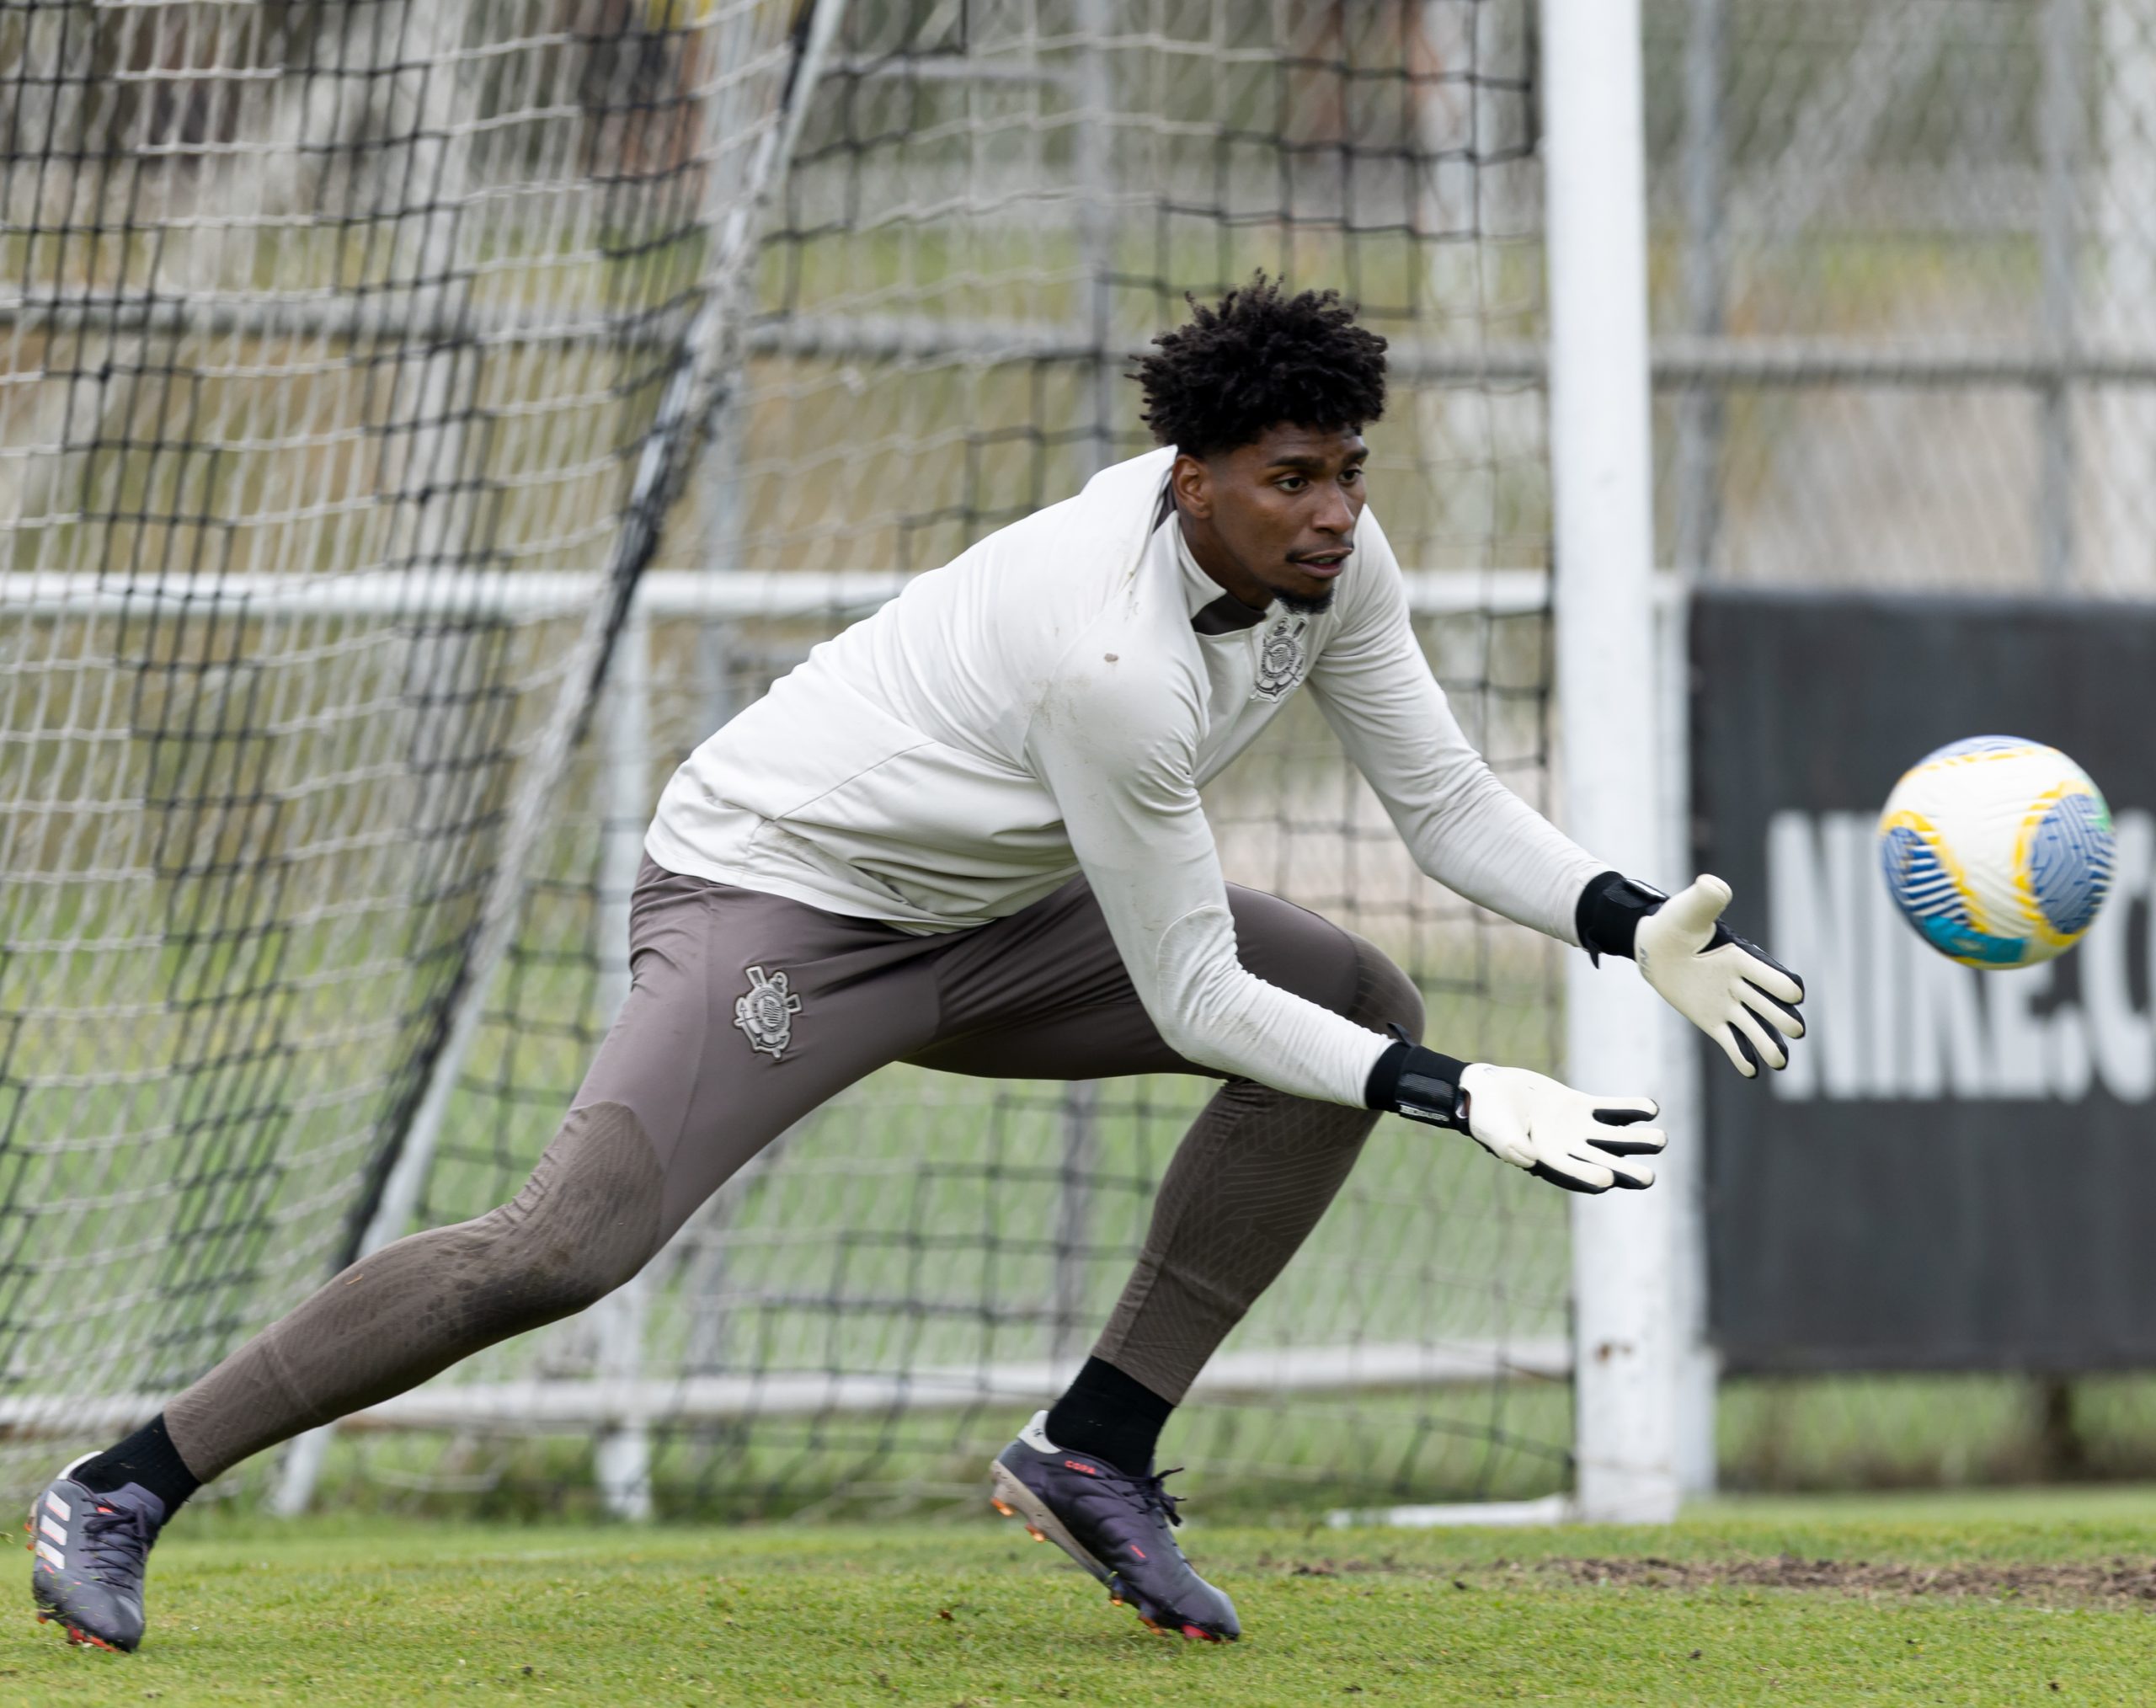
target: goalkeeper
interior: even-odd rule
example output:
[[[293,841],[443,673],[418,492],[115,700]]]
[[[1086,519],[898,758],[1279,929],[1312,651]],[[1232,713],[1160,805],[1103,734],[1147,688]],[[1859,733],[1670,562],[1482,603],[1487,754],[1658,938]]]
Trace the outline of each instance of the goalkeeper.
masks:
[[[1373,946],[1294,905],[1225,883],[1199,794],[1299,692],[1312,694],[1425,872],[1473,901],[1591,953],[1625,955],[1747,1076],[1784,1065],[1801,985],[1717,923],[1730,892],[1710,877],[1669,898],[1609,871],[1503,787],[1465,740],[1412,634],[1400,568],[1364,494],[1364,430],[1383,414],[1385,346],[1331,293],[1290,295],[1262,277],[1161,338],[1136,370],[1159,450],[1101,472],[1078,495],[994,534],[830,642],[688,757],[660,799],[632,912],[632,990],[554,1140],[515,1200],[472,1222],[419,1233],[362,1260],[176,1397],[141,1432],[62,1472],[37,1499],[34,1595],[77,1638],[131,1649],[141,1636],[143,1567],[159,1529],[197,1486],[254,1453],[407,1389],[484,1346],[582,1309],[630,1278],[711,1193],[776,1136],[851,1083],[894,1059],[983,1076],[1084,1079],[1168,1071],[1221,1081],[1168,1167],[1138,1265],[1083,1369],[991,1467],[997,1503],[1061,1545],[1151,1625],[1216,1641],[1240,1631],[1230,1600],[1193,1572],[1171,1535],[1176,1502],[1153,1469],[1155,1438],[1210,1355],[1319,1221],[1382,1111],[1463,1134],[1552,1185],[1584,1193],[1651,1185],[1656,1106],[1424,1048],[1416,987]]]

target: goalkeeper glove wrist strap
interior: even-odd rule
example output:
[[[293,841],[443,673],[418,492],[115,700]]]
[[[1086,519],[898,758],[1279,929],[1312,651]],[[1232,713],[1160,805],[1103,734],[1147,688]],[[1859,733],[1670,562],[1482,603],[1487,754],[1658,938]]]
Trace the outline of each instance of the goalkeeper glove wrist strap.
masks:
[[[1365,1107],[1396,1113],[1417,1121],[1465,1133],[1469,1131],[1467,1101],[1459,1085],[1467,1064],[1414,1043],[1396,1024],[1390,1028],[1396,1039],[1372,1067],[1365,1088]]]
[[[1597,963],[1604,953],[1634,959],[1639,922],[1657,910],[1668,898],[1662,892],[1625,878],[1611,869],[1588,881],[1576,906],[1576,932],[1582,945]]]

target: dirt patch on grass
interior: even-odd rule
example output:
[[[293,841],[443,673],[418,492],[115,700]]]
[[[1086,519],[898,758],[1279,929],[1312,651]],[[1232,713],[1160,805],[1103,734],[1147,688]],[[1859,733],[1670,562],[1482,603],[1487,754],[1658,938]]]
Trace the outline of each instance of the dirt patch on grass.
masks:
[[[2156,1604],[2156,1561],[2120,1558],[2107,1561],[1988,1562],[1929,1565],[1781,1556],[1711,1561],[1601,1558],[1555,1559],[1536,1562],[1534,1570],[1583,1585],[1689,1589],[1728,1587],[1826,1591],[1882,1598],[1972,1597],[2055,1601]]]
[[[1974,1562],[1935,1565],[1809,1558],[1786,1555],[1720,1560],[1579,1557],[1486,1561],[1454,1567],[1392,1557],[1296,1560],[1262,1556],[1257,1564],[1294,1576],[1326,1577],[1372,1574],[1411,1575],[1448,1580],[1460,1592],[1517,1588],[1553,1578],[1582,1587],[1657,1588],[1686,1591],[1730,1587],[1816,1591],[1876,1599],[1980,1598],[2057,1604],[2156,1604],[2156,1561],[2126,1558],[2050,1562]]]

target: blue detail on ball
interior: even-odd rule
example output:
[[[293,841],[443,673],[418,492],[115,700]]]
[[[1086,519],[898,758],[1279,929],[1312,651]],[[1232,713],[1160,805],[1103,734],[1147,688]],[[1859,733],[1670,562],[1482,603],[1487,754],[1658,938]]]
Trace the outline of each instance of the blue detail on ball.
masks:
[[[1936,947],[1953,958],[1995,966],[2020,965],[2026,953],[2023,940],[1995,937],[1975,927],[1967,902],[1929,840],[1921,832],[1905,825],[1892,828],[1881,837],[1880,847],[1884,878],[1890,893],[1912,924]]]
[[[1919,762],[1916,770],[1939,761],[1982,753],[2016,751],[2030,748],[2033,744],[2022,739],[1995,735],[1983,735],[1960,739],[1939,748]]]
[[[2051,929],[2063,936],[2075,937],[2088,929],[2106,895],[2115,859],[2115,839],[2105,806],[2091,795],[2077,793],[2063,796],[2038,824],[2031,848],[2029,879],[2036,899]]]
[[[1970,916],[1961,894],[1929,842],[1920,832],[1905,825],[1888,830],[1881,841],[1881,860],[1887,887],[1899,905],[1919,925],[1933,917],[1953,919],[1966,926]]]
[[[2019,735],[1966,735],[1958,742],[1947,742],[1947,745],[1924,755],[1910,770],[1923,770],[1938,759],[1963,759],[1972,753],[2018,753],[2036,745],[2036,742],[2026,742]]]
[[[1998,966],[2020,965],[2025,955],[2025,940],[1999,938],[1985,934],[1964,923],[1939,915],[1914,921],[1924,936],[1945,954],[1961,961]]]

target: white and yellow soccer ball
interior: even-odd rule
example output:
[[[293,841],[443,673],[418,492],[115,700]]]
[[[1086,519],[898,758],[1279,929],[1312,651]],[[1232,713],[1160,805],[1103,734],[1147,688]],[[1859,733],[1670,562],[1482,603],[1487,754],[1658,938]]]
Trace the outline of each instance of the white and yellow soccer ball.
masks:
[[[1996,735],[1956,741],[1928,755],[1904,774],[1891,793],[1879,822],[1879,847],[1887,888],[1910,922],[1940,952],[1974,968],[1998,969],[2043,963],[2071,947],[2089,929],[2108,892],[2115,857],[2115,840],[2109,808],[2091,779],[2063,752],[2035,742]]]

